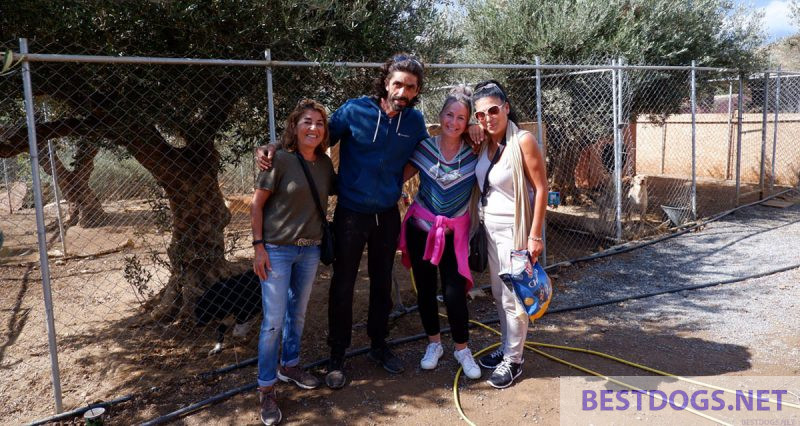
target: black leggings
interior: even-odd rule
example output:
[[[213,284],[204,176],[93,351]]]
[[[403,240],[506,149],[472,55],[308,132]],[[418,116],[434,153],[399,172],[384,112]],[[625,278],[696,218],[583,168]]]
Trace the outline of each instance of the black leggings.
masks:
[[[445,239],[446,244],[438,267],[426,260],[422,260],[428,232],[420,229],[410,219],[407,223],[406,234],[407,247],[411,260],[418,296],[418,308],[423,326],[427,336],[435,335],[440,332],[438,303],[436,297],[438,288],[437,275],[437,268],[441,279],[444,298],[449,323],[454,342],[460,344],[467,343],[469,338],[468,324],[469,318],[466,296],[466,279],[459,274],[452,235],[447,235]]]

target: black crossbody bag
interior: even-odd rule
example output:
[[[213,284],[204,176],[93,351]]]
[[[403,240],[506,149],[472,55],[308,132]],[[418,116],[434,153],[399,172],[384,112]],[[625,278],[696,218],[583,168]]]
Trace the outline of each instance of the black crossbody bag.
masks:
[[[321,205],[321,201],[315,183],[308,167],[299,152],[295,150],[296,155],[310,186],[310,190],[319,214],[322,220],[322,225],[323,235],[320,247],[320,260],[323,264],[328,265],[332,264],[335,259],[335,252],[334,243],[335,239],[333,231],[332,224],[327,220],[327,216]]]
[[[481,213],[478,227],[474,235],[470,238],[469,245],[469,250],[468,265],[471,270],[479,273],[484,271],[488,264],[488,241],[482,215]],[[487,203],[486,197],[489,187],[489,182],[488,180],[490,171],[498,160],[501,153],[501,146],[499,145],[491,161],[486,173],[483,187],[480,198],[481,207],[485,207]],[[504,147],[505,143],[500,144]]]

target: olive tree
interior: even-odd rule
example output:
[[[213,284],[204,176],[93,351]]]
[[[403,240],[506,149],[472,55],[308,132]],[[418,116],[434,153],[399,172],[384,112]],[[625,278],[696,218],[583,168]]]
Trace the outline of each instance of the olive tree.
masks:
[[[232,269],[224,257],[224,230],[231,217],[219,188],[218,175],[222,161],[219,147],[235,143],[239,152],[249,152],[251,147],[266,140],[264,68],[148,65],[114,65],[35,63],[33,76],[36,101],[47,103],[57,119],[37,120],[38,143],[67,138],[78,145],[72,171],[60,170],[66,181],[65,196],[79,202],[81,194],[91,194],[86,183],[96,148],[105,144],[121,147],[150,173],[167,198],[171,215],[171,240],[167,251],[171,274],[168,282],[149,304],[156,319],[186,318],[205,288]],[[0,41],[29,37],[32,52],[95,55],[261,59],[266,48],[273,50],[273,59],[318,61],[341,60],[381,61],[396,51],[413,51],[428,60],[446,59],[449,49],[460,43],[450,32],[435,33],[441,20],[431,0],[373,0],[239,1],[235,2],[199,1],[68,0],[57,2],[41,0],[3,1],[0,16]],[[293,80],[293,97],[324,95],[331,103],[348,95],[331,69],[310,68],[298,72]],[[26,127],[18,126],[0,129],[0,157],[10,157],[27,151]],[[10,96],[2,106],[1,116],[20,107],[19,78],[2,78],[0,88]],[[277,98],[279,117],[293,99]],[[365,91],[370,76],[365,73],[359,81]]]

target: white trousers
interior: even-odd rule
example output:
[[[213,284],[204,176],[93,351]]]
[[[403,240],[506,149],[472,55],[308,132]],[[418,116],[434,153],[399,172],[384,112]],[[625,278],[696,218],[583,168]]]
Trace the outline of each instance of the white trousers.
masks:
[[[510,254],[514,247],[512,235],[513,231],[513,224],[494,223],[485,219],[488,241],[488,261],[492,292],[498,313],[502,335],[504,357],[515,363],[521,363],[523,359],[523,351],[528,329],[528,318],[524,309],[518,301],[512,289],[500,279],[499,274],[510,271]]]

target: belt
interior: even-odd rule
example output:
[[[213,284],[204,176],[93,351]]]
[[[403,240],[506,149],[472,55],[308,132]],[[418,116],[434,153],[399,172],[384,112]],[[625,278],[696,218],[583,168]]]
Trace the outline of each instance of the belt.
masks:
[[[321,240],[309,239],[304,238],[300,238],[291,244],[293,245],[303,247],[320,245],[321,244]]]

